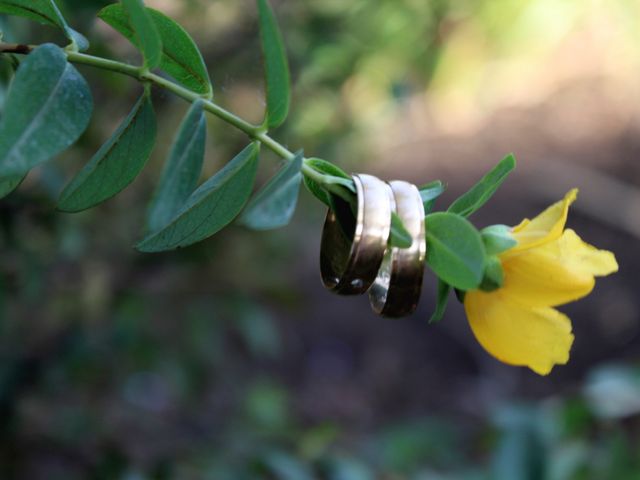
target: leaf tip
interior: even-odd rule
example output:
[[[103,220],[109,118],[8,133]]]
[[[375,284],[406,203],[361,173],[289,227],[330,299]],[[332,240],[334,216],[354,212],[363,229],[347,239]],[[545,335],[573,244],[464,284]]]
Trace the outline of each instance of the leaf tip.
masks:
[[[510,151],[505,157],[504,161],[513,169],[516,167],[517,163],[516,157],[514,153]]]

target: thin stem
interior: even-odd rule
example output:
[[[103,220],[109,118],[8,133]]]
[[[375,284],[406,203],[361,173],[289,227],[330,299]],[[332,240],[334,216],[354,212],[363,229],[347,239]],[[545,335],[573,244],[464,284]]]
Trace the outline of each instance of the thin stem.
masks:
[[[69,52],[65,52],[68,60],[74,63],[86,65],[127,75],[140,80],[141,68],[121,62],[77,52],[67,51]]]
[[[200,95],[173,82],[139,67],[120,62],[81,53],[67,52],[67,56],[68,60],[74,63],[86,65],[127,75],[143,82],[149,82],[167,90],[184,99],[191,103],[198,99],[204,100],[204,109],[215,115],[227,123],[231,124],[245,133],[253,139],[257,139],[258,128],[240,118],[216,104],[210,100],[204,98]]]
[[[68,52],[67,57],[71,62],[100,68],[131,76],[141,81],[147,81],[167,90],[191,103],[201,98],[205,110],[213,114],[222,120],[244,132],[252,139],[257,140],[278,155],[290,161],[295,155],[281,144],[272,138],[259,126],[255,126],[232,113],[210,100],[194,92],[156,74],[143,70],[138,67],[111,60],[80,53]]]
[[[65,51],[68,60],[73,63],[89,66],[129,76],[141,82],[147,82],[169,91],[191,103],[197,100],[202,100],[204,109],[229,124],[244,132],[249,138],[260,142],[279,156],[290,161],[296,156],[291,151],[268,135],[263,126],[255,126],[215,103],[209,98],[204,97],[174,82],[149,71],[144,68],[117,61],[73,51]],[[308,159],[303,159],[302,172],[305,176],[322,185],[328,190],[346,200],[350,199],[352,195],[347,188],[333,181],[331,176],[322,173],[308,165]],[[0,53],[30,54],[37,46],[32,45],[4,43],[0,42]]]

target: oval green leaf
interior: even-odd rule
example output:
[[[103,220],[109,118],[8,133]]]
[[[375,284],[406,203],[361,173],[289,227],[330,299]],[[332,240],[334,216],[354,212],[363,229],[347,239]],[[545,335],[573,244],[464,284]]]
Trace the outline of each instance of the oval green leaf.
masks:
[[[151,69],[158,67],[161,61],[162,49],[162,41],[157,28],[147,11],[142,0],[122,0],[123,11],[132,29],[132,34],[135,39],[134,44],[139,49],[143,56],[145,67]]]
[[[75,212],[90,208],[110,198],[120,192],[134,180],[146,163],[154,146],[156,137],[156,120],[149,93],[145,92],[140,98],[132,110],[109,139],[65,188],[61,194],[57,208],[62,211]]]
[[[195,101],[184,119],[174,142],[148,213],[147,227],[150,232],[154,232],[166,226],[184,204],[190,195],[195,189],[200,176],[205,153],[206,135],[206,119],[204,113],[202,100]]]
[[[444,212],[438,212],[426,216],[427,264],[441,280],[460,290],[468,290],[477,288],[482,280],[485,262],[485,253],[483,244],[479,233],[468,220],[456,214]]]
[[[239,220],[241,224],[255,230],[265,230],[279,228],[288,224],[296,208],[302,176],[301,171],[303,159],[303,151],[298,151],[292,160],[286,163],[265,185],[250,201]]]
[[[162,41],[162,53],[159,68],[167,73],[183,86],[197,93],[205,95],[211,94],[212,88],[207,69],[201,54],[194,41],[184,29],[176,22],[162,13],[151,8],[146,8],[147,13],[155,25]],[[106,7],[99,12],[98,17],[117,31],[139,48],[139,44],[121,4],[113,4]]]
[[[434,205],[436,199],[445,191],[445,186],[440,180],[436,180],[419,187],[419,190],[426,214],[430,212]]]
[[[336,165],[320,158],[310,158],[305,161],[307,166],[323,174],[334,178],[338,181],[344,181],[340,184],[347,187],[355,194],[355,187],[350,176]],[[316,182],[305,175],[303,180],[306,188],[317,198],[329,207],[331,207],[330,194],[328,191]]]
[[[458,214],[467,217],[476,211],[486,203],[493,195],[509,174],[515,167],[516,162],[514,157],[511,153],[503,159],[477,183],[468,191],[452,203],[448,209],[449,212]]]
[[[11,15],[19,16],[45,24],[61,28],[67,37],[77,46],[78,50],[83,51],[89,47],[89,43],[83,35],[70,28],[57,6],[53,0],[0,0],[0,13],[5,13]]]
[[[272,10],[267,0],[257,0],[261,43],[263,52],[267,103],[265,122],[270,128],[274,128],[282,124],[287,117],[290,103],[290,79],[288,63],[282,37]]]
[[[64,52],[58,47],[52,44],[44,44],[28,55],[19,67],[9,91],[0,125],[0,177],[23,176],[33,167],[49,160],[74,143],[86,128],[91,116],[93,105],[91,94],[87,83],[75,68],[67,62]]]
[[[246,203],[251,193],[255,179],[258,161],[259,143],[252,143],[237,155],[222,169],[193,192],[184,205],[169,224],[158,232],[148,235],[135,247],[142,252],[156,252],[168,250],[193,244],[212,235],[230,223],[238,214]]]

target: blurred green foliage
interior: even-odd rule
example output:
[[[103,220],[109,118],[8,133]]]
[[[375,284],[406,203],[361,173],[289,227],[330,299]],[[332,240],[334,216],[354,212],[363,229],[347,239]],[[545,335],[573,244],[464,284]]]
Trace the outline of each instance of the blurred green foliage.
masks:
[[[0,478],[55,479],[334,480],[628,480],[640,478],[639,423],[640,374],[636,367],[623,364],[594,370],[579,384],[571,380],[545,401],[525,388],[527,401],[497,400],[492,416],[473,402],[473,412],[444,404],[441,409],[369,414],[364,402],[328,385],[313,405],[336,402],[358,411],[357,422],[305,408],[300,376],[321,384],[324,370],[365,369],[339,345],[319,360],[324,369],[307,367],[314,348],[299,338],[304,323],[314,336],[333,310],[312,313],[294,271],[296,259],[310,255],[309,234],[321,223],[321,211],[306,209],[293,228],[260,236],[237,229],[186,250],[157,256],[135,254],[129,247],[143,228],[144,211],[171,140],[159,145],[144,176],[121,196],[93,211],[71,216],[53,212],[53,202],[66,181],[91,156],[139,94],[134,83],[114,75],[104,77],[86,69],[98,106],[97,116],[78,147],[55,164],[36,170],[19,190],[0,204]],[[413,95],[423,93],[450,114],[461,105],[488,106],[522,79],[522,64],[548,54],[565,34],[601,15],[617,18],[619,44],[632,54],[639,48],[638,5],[634,0],[584,2],[580,0],[392,0],[368,1],[314,0],[303,2],[285,0],[274,3],[291,57],[294,85],[291,119],[277,135],[310,154],[326,157],[348,169],[373,157],[370,133],[400,112]],[[147,3],[180,19],[204,51],[217,96],[237,112],[261,121],[261,67],[253,1],[243,0],[157,1]],[[87,33],[96,53],[136,59],[130,48],[92,18],[107,1],[68,0],[65,11],[75,29]],[[243,138],[214,120],[204,169],[207,176],[242,146]],[[25,21],[2,18],[0,24],[6,38],[34,42],[64,39],[51,29],[41,29]],[[172,137],[186,106],[155,91],[161,139]],[[358,361],[378,361],[376,375],[409,396],[421,393],[423,378],[385,378],[390,360],[375,342],[376,357]],[[473,368],[462,381],[477,385],[478,405],[488,379]],[[6,90],[12,58],[0,58],[0,104]],[[437,385],[449,403],[459,391],[445,383]],[[357,350],[371,326],[366,324],[348,347]],[[461,364],[471,363],[468,352],[453,342]],[[365,397],[377,394],[374,387],[358,392]],[[640,57],[626,55],[631,67]],[[273,170],[266,159],[262,174]],[[438,364],[457,373],[456,365]]]

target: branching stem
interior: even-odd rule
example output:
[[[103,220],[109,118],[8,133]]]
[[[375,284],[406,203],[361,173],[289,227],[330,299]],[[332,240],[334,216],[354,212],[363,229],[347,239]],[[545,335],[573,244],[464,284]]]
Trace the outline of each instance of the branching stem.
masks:
[[[210,99],[188,89],[174,82],[141,67],[105,58],[72,51],[65,51],[68,61],[79,64],[110,71],[129,76],[141,82],[147,82],[169,91],[190,103],[199,99],[203,101],[204,109],[229,124],[245,133],[250,139],[258,141],[279,156],[289,161],[293,159],[295,155],[291,151],[268,135],[263,126],[253,125],[217,104]],[[347,188],[333,181],[333,177],[326,175],[310,166],[305,157],[302,167],[302,173],[308,178],[322,185],[328,190],[346,200],[350,199],[352,195]],[[37,47],[33,45],[6,43],[0,42],[0,53],[28,54]]]

